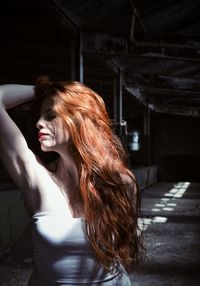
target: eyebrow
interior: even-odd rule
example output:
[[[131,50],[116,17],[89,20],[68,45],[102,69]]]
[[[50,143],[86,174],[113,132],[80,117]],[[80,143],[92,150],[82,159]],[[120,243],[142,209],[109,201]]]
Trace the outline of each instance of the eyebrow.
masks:
[[[40,114],[41,117],[42,113],[46,113],[50,111],[51,111],[53,110],[49,107],[48,109],[44,110],[41,109]]]

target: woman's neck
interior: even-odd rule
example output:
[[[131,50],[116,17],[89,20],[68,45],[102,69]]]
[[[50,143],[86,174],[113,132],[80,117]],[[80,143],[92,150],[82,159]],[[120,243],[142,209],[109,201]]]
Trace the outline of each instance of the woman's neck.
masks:
[[[71,209],[74,216],[75,217],[84,217],[84,213],[82,199],[80,198],[79,187],[79,182],[78,169],[74,160],[73,156],[65,156],[64,159],[61,155],[58,159],[57,164],[57,170],[55,174],[55,179],[57,180],[57,184],[61,187],[62,191],[64,191],[64,195],[67,195],[68,201],[69,199]]]

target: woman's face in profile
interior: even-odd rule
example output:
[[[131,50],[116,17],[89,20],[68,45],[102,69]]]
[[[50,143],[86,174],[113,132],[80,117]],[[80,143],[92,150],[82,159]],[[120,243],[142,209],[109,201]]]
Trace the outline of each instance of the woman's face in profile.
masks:
[[[66,147],[68,143],[69,139],[69,134],[66,128],[64,125],[62,120],[53,110],[54,101],[53,98],[49,97],[44,100],[41,107],[40,117],[37,122],[36,125],[39,131],[38,132],[38,139],[41,145],[41,149],[44,151],[59,151],[63,147],[67,148]]]

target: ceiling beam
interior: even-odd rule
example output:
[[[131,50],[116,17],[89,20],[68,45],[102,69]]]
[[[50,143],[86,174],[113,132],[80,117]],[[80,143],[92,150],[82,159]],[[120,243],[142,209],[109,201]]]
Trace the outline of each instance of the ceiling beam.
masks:
[[[83,53],[88,54],[102,55],[110,57],[137,57],[159,59],[168,60],[172,59],[173,60],[181,61],[200,62],[199,53],[199,49],[200,43],[199,39],[195,42],[195,38],[194,40],[195,44],[187,44],[187,42],[184,44],[172,43],[168,43],[166,39],[165,42],[155,42],[151,41],[141,42],[137,41],[132,44],[124,37],[116,35],[112,35],[107,33],[102,33],[84,32],[83,39]]]
[[[158,113],[161,113],[173,115],[178,115],[194,117],[200,117],[200,108],[196,107],[180,106],[173,105],[165,106],[156,104],[158,105],[154,106],[154,110]]]
[[[185,90],[176,89],[162,88],[145,87],[143,88],[145,93],[147,96],[152,94],[152,95],[169,96],[169,97],[174,96],[180,97],[185,97],[189,99],[193,97],[194,98],[200,98],[200,92],[197,91]]]
[[[127,86],[124,86],[125,92],[126,90],[129,94],[129,95],[134,97],[135,98],[141,103],[145,106],[147,105],[146,98],[143,92],[140,88]]]
[[[195,91],[199,92],[199,97],[200,95],[200,79],[195,78],[183,77],[179,77],[168,75],[164,75],[146,74],[127,72],[125,76],[128,85],[133,84],[141,85],[144,88],[152,87],[153,88],[169,88],[181,90]]]
[[[140,26],[145,34],[147,31],[147,30],[137,10],[133,2],[133,0],[129,0],[129,2],[132,8],[132,18],[131,22],[130,35],[129,39],[133,42],[134,42],[134,38],[135,26],[135,19],[136,17],[138,21]]]

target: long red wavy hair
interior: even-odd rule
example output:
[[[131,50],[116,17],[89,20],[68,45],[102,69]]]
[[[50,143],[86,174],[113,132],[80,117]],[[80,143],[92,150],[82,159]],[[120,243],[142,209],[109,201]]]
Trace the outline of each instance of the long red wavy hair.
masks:
[[[79,171],[79,187],[69,200],[73,210],[78,206],[83,208],[85,216],[87,236],[100,264],[101,264],[108,270],[112,269],[120,263],[130,272],[138,262],[142,248],[141,236],[138,227],[138,221],[139,199],[134,175],[128,168],[125,163],[125,153],[120,141],[113,131],[111,122],[108,115],[103,99],[96,93],[85,85],[78,82],[52,82],[46,77],[40,77],[36,83],[35,92],[37,97],[41,100],[48,96],[52,96],[54,100],[53,110],[61,117],[70,135],[71,143],[71,151],[74,155],[75,160]]]

